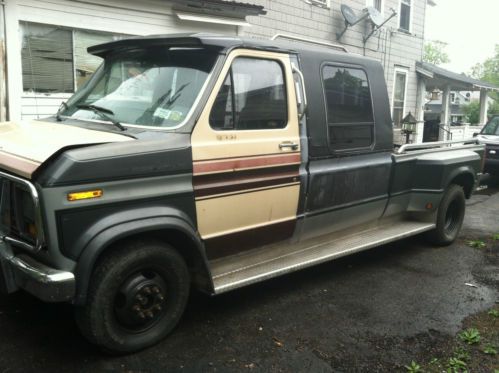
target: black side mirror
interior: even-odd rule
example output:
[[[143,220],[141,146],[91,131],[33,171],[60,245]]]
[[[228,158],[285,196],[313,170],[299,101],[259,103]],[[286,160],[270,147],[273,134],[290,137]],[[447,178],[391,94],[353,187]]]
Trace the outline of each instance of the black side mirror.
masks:
[[[473,132],[473,137],[477,137],[479,134],[479,132],[475,132],[474,134]]]

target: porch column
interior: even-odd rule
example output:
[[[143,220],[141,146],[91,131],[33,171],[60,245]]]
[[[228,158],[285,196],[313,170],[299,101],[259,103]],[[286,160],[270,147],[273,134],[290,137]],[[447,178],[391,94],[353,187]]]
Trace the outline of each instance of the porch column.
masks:
[[[425,98],[426,90],[426,82],[423,77],[419,76],[418,78],[417,85],[416,110],[415,117],[417,121],[416,129],[416,133],[412,135],[413,137],[413,143],[423,143],[424,121]]]
[[[483,90],[480,90],[480,110],[479,123],[480,125],[484,125],[487,121],[487,115],[488,105],[487,96],[487,92],[485,89],[481,89]]]
[[[439,141],[444,141],[450,139],[449,133],[449,129],[450,109],[450,85],[445,85],[442,96],[442,110],[440,120],[440,125],[441,127],[439,131]]]

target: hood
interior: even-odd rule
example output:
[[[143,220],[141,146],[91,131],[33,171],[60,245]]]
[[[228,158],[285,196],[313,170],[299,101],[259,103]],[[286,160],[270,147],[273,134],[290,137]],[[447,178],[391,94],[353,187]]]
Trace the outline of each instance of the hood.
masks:
[[[498,145],[499,145],[499,136],[497,135],[487,135],[479,134],[477,137],[478,141],[483,144]]]
[[[48,159],[56,153],[66,148],[76,146],[114,142],[131,141],[130,137],[123,135],[93,130],[57,123],[52,123],[32,120],[34,121],[8,122],[0,123],[0,168],[26,178],[31,178],[34,172]]]

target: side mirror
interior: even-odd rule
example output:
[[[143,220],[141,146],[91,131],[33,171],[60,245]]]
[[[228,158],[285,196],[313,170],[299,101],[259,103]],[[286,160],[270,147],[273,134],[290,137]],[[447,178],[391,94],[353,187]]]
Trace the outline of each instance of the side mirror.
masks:
[[[306,112],[308,104],[305,89],[305,84],[303,74],[293,63],[292,67],[292,71],[295,78],[295,86],[296,92],[299,118],[302,119]]]
[[[473,137],[477,137],[479,134],[479,132],[475,132],[474,134],[473,132]]]

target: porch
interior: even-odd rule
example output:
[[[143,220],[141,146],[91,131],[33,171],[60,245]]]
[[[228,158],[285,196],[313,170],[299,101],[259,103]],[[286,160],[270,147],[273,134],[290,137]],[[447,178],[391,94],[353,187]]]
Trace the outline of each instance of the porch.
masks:
[[[425,110],[427,102],[427,92],[441,92],[441,110],[434,122],[438,127],[438,138],[430,139],[439,141],[448,140],[458,140],[471,138],[473,134],[480,131],[482,127],[487,121],[487,114],[488,106],[487,93],[491,91],[499,91],[499,87],[494,86],[494,85],[459,74],[425,62],[416,62],[416,70],[418,77],[416,116],[417,126],[415,142],[423,142],[425,130]],[[452,125],[451,111],[451,92],[462,92],[460,91],[480,92],[479,100],[480,108],[478,125],[463,124],[461,125]]]

